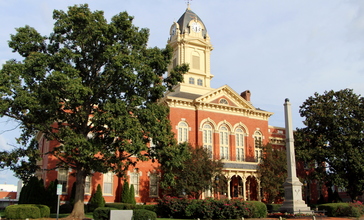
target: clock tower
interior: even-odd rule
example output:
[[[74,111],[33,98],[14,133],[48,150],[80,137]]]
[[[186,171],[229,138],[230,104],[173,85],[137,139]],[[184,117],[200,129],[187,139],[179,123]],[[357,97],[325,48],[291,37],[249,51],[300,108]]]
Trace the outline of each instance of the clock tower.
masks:
[[[213,49],[206,27],[202,21],[188,6],[184,14],[180,17],[178,21],[173,23],[170,29],[170,36],[167,43],[173,48],[173,53],[172,62],[169,68],[170,69],[178,65],[185,63],[189,64],[189,71],[184,76],[184,81],[174,88],[174,92],[184,92],[203,95],[211,91],[210,82],[213,76],[210,72],[210,53]]]

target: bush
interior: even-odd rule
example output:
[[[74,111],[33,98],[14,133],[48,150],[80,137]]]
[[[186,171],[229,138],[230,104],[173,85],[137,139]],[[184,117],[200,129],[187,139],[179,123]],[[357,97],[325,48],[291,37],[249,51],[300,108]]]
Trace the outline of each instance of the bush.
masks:
[[[136,206],[131,204],[123,203],[109,203],[105,204],[105,207],[110,207],[121,210],[131,210],[136,208]]]
[[[137,205],[136,204],[135,209],[143,209],[155,212],[157,213],[157,205]]]
[[[129,184],[126,180],[123,185],[121,197],[121,202],[124,203],[130,203],[129,197],[130,195],[129,190],[130,192],[129,185]]]
[[[110,210],[117,210],[116,208],[108,207],[98,207],[100,208],[96,208],[93,212],[93,216],[94,220],[109,220],[110,218]]]
[[[129,191],[129,203],[135,205],[136,205],[135,194],[134,185],[131,185]]]
[[[349,203],[329,203],[325,204],[318,205],[318,210],[324,210],[326,211],[326,215],[330,217],[359,217],[364,213],[361,213],[361,209],[359,208],[357,204]]]
[[[5,215],[7,219],[23,219],[30,218],[34,219],[41,218],[41,212],[38,206],[33,204],[21,204],[19,205],[11,205],[6,207],[5,210]],[[46,209],[44,208],[42,207],[42,209]]]
[[[267,210],[265,204],[260,202],[245,202],[241,200],[237,199],[231,200],[223,199],[225,200],[215,200],[211,198],[209,199],[202,200],[179,198],[166,197],[160,200],[157,207],[158,213],[161,217],[176,218],[189,218],[212,219],[234,219],[243,217],[246,218],[264,218],[267,214]]]
[[[157,218],[157,214],[154,212],[144,209],[137,209],[133,210],[133,220],[156,220]]]
[[[282,205],[283,204],[266,204],[267,209],[268,213],[280,212],[279,211],[279,210]]]
[[[102,192],[100,184],[98,184],[96,192],[92,195],[90,200],[88,204],[88,211],[91,212],[97,208],[100,207],[105,207],[105,201],[102,195]]]
[[[34,206],[37,206],[39,208],[40,212],[40,214],[41,218],[45,218],[50,217],[50,208],[48,206],[44,205],[37,204]]]
[[[265,218],[267,215],[267,208],[265,204],[261,202],[257,201],[246,201],[246,203],[250,204],[254,207],[253,216],[251,217],[256,218]]]

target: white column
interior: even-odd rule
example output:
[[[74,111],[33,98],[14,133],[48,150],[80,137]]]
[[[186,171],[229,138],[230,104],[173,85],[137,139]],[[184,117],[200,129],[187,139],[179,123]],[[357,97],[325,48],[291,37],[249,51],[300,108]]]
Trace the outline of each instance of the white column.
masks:
[[[285,115],[286,137],[286,142],[287,164],[287,169],[288,173],[287,178],[284,184],[283,183],[285,194],[285,199],[280,209],[282,211],[291,213],[306,212],[310,212],[310,209],[305,203],[302,199],[302,184],[297,177],[296,172],[296,167],[294,147],[294,140],[292,124],[292,120],[291,105],[287,98],[284,105]]]
[[[228,188],[227,195],[228,199],[231,199],[231,187],[230,186],[231,182],[231,178],[230,176],[227,182],[228,184]]]

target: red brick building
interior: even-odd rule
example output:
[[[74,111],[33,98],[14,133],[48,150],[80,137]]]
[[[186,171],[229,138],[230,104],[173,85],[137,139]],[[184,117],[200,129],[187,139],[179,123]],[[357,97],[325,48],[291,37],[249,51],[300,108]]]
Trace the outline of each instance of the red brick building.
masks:
[[[257,178],[257,168],[262,150],[262,146],[269,142],[276,146],[284,147],[285,138],[285,129],[268,125],[269,118],[273,113],[262,110],[252,105],[250,91],[245,89],[240,92],[235,91],[226,84],[218,88],[211,88],[210,83],[213,77],[210,71],[210,54],[213,49],[206,27],[202,21],[189,7],[186,11],[178,21],[173,23],[170,29],[170,37],[168,42],[174,50],[171,68],[176,65],[184,63],[190,63],[190,70],[184,77],[184,82],[176,86],[173,92],[167,93],[161,102],[171,107],[169,118],[178,142],[188,142],[195,146],[203,146],[211,152],[211,158],[223,160],[224,167],[223,171],[226,183],[221,190],[219,197],[225,197],[229,198],[238,197],[247,200],[261,200],[260,182]],[[134,167],[129,169],[128,173],[129,183],[134,185],[137,203],[144,203],[153,202],[161,196],[158,187],[158,181],[160,174],[157,168],[159,164],[148,161],[139,163]],[[103,194],[106,202],[119,202],[122,182],[112,173],[96,173],[86,179],[85,202],[89,200],[91,195],[99,183],[102,187]],[[75,179],[71,174],[73,170],[52,170],[56,162],[54,157],[44,154],[42,159],[39,163],[43,169],[37,175],[44,179],[47,185],[56,178],[64,186],[62,199],[67,201],[71,193],[71,189]],[[39,135],[38,139],[41,152],[47,152],[59,144],[54,141],[47,142],[43,136]],[[215,192],[205,191],[202,197],[217,196]]]

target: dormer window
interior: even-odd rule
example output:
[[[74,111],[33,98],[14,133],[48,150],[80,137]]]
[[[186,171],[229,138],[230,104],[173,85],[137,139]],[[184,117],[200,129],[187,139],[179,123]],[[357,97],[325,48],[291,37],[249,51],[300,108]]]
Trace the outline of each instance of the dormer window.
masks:
[[[222,104],[228,105],[228,101],[225,99],[223,98],[219,100],[219,103]]]

